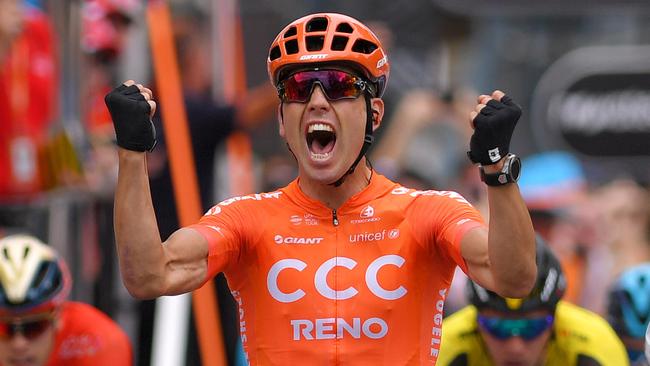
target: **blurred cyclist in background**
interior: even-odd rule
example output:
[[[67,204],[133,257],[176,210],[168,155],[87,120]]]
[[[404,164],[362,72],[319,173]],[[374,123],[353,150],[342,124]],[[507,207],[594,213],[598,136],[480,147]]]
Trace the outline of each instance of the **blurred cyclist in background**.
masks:
[[[0,239],[0,365],[5,366],[99,366],[132,365],[131,345],[127,336],[111,319],[91,306],[66,300],[71,288],[71,279],[65,264],[52,249],[35,238],[27,235],[11,235]]]
[[[631,365],[648,365],[644,355],[646,330],[650,322],[650,262],[627,269],[621,274],[609,290],[608,302],[608,320],[623,342],[627,350]]]
[[[536,366],[540,365],[557,366],[618,366],[629,365],[623,345],[606,321],[596,314],[561,300],[566,290],[566,282],[558,260],[539,236],[537,242],[537,259],[538,273],[536,283],[530,295],[522,299],[504,298],[468,280],[467,293],[472,304],[445,319],[441,350],[438,366]]]

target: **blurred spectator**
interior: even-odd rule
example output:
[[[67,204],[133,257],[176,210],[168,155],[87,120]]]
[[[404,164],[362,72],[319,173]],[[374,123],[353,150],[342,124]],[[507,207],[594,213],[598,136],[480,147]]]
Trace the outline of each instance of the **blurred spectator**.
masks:
[[[468,148],[467,144],[471,131],[468,112],[473,108],[471,104],[464,105],[464,111],[456,107],[454,96],[440,96],[429,90],[414,90],[405,94],[398,104],[385,133],[372,154],[377,171],[403,183],[402,178],[408,178],[417,187],[443,189],[453,186],[457,187],[464,168],[471,165],[465,154]]]
[[[581,299],[583,305],[595,311],[605,315],[607,298],[607,287],[611,285],[622,272],[631,267],[650,261],[650,195],[647,190],[632,181],[626,180],[615,180],[610,183],[593,191],[587,200],[573,210],[570,215],[573,225],[566,225],[569,233],[585,243],[587,263]]]
[[[646,331],[650,324],[650,262],[629,268],[624,271],[609,290],[607,316],[608,320],[623,342],[626,347],[630,361],[633,366],[648,365],[644,355]]]
[[[53,29],[47,16],[41,11],[33,6],[25,5],[19,0],[0,0],[0,197],[0,201],[12,201],[28,199],[45,188],[47,175],[44,150],[47,143],[48,129],[55,118],[57,99],[57,61]]]
[[[11,235],[0,239],[0,364],[6,366],[34,366],[57,365],[75,366],[90,365],[97,366],[132,365],[131,343],[125,333],[107,316],[91,306],[67,300],[72,283],[65,262],[49,247],[30,235]]]
[[[251,129],[260,124],[269,121],[277,111],[278,100],[275,89],[267,82],[253,89],[235,105],[223,105],[217,103],[211,93],[212,70],[210,61],[212,53],[208,36],[209,24],[205,14],[193,6],[185,4],[173,8],[173,26],[187,114],[202,205],[205,210],[212,206],[215,200],[214,193],[214,160],[217,147],[236,129]],[[167,142],[163,124],[158,115],[154,119],[158,136],[158,146],[148,157],[152,195],[161,235],[164,239],[179,227],[166,149]]]
[[[81,48],[84,53],[84,76],[81,87],[82,115],[90,145],[88,156],[85,160],[85,174],[87,182],[91,191],[111,194],[117,178],[117,164],[116,149],[113,142],[115,137],[110,116],[105,106],[103,98],[112,88],[116,81],[116,70],[119,59],[122,54],[134,15],[140,10],[140,3],[135,0],[85,0],[82,5],[82,27]]]
[[[204,211],[215,203],[214,182],[215,154],[218,146],[226,140],[229,135],[237,129],[250,129],[271,119],[277,111],[278,98],[275,90],[266,80],[262,85],[251,90],[234,105],[222,105],[217,103],[212,95],[212,67],[211,58],[213,54],[210,44],[209,19],[201,10],[192,5],[186,3],[177,5],[172,8],[173,20],[173,29],[187,117],[201,202]],[[158,139],[158,144],[155,150],[147,155],[152,198],[161,238],[165,239],[180,226],[177,215],[176,204],[166,146],[169,142],[159,113],[154,119]],[[215,279],[221,314],[221,321],[229,364],[233,364],[237,353],[238,327],[237,309],[224,278],[221,274]],[[153,303],[146,300],[142,305],[141,313],[145,322],[149,321]],[[187,364],[200,364],[200,360],[196,360],[198,353],[189,351]],[[140,334],[143,341],[150,339],[148,324],[144,324]],[[145,352],[141,352],[140,363],[149,363]]]
[[[615,180],[602,188],[597,193],[598,205],[602,211],[603,225],[606,229],[602,232],[604,241],[607,245],[612,263],[610,273],[612,278],[627,268],[645,262],[650,262],[650,193],[633,181],[625,180]]]

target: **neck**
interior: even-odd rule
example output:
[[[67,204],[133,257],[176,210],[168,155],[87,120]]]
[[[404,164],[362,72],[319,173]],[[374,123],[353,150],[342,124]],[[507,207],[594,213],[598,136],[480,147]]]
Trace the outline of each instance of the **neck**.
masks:
[[[360,161],[353,173],[347,176],[343,183],[338,187],[325,183],[315,181],[305,177],[300,176],[299,185],[302,191],[308,196],[324,203],[328,208],[336,209],[339,207],[351,197],[360,192],[368,186],[372,172],[368,166],[365,165],[365,158]]]

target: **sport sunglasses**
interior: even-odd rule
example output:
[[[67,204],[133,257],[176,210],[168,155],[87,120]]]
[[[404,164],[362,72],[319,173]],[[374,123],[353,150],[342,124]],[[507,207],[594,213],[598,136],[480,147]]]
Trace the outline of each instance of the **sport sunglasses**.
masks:
[[[333,101],[344,99],[353,99],[358,97],[369,87],[369,83],[361,78],[352,74],[338,70],[308,70],[296,72],[280,82],[277,87],[278,92],[280,99],[284,102],[298,102],[303,103],[308,101],[313,91],[314,85],[318,83],[323,91],[328,100]]]
[[[478,315],[478,323],[480,327],[494,337],[501,340],[505,340],[512,337],[520,337],[528,341],[533,339],[539,336],[553,324],[554,317],[550,315],[534,318],[525,318],[511,319],[507,318]]]
[[[53,318],[50,317],[33,320],[10,322],[0,322],[0,339],[4,340],[11,339],[19,333],[29,340],[33,340],[43,334],[53,323]]]

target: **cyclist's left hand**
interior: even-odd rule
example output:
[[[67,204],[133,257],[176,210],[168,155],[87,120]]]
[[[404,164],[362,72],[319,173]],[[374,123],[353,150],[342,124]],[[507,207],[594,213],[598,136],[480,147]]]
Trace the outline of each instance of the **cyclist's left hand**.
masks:
[[[474,131],[470,141],[470,150],[467,155],[473,163],[479,163],[483,165],[488,165],[495,164],[509,153],[509,146],[514,129],[522,113],[521,109],[511,98],[501,91],[496,90],[490,95],[480,95],[475,110],[470,113],[471,125]]]

